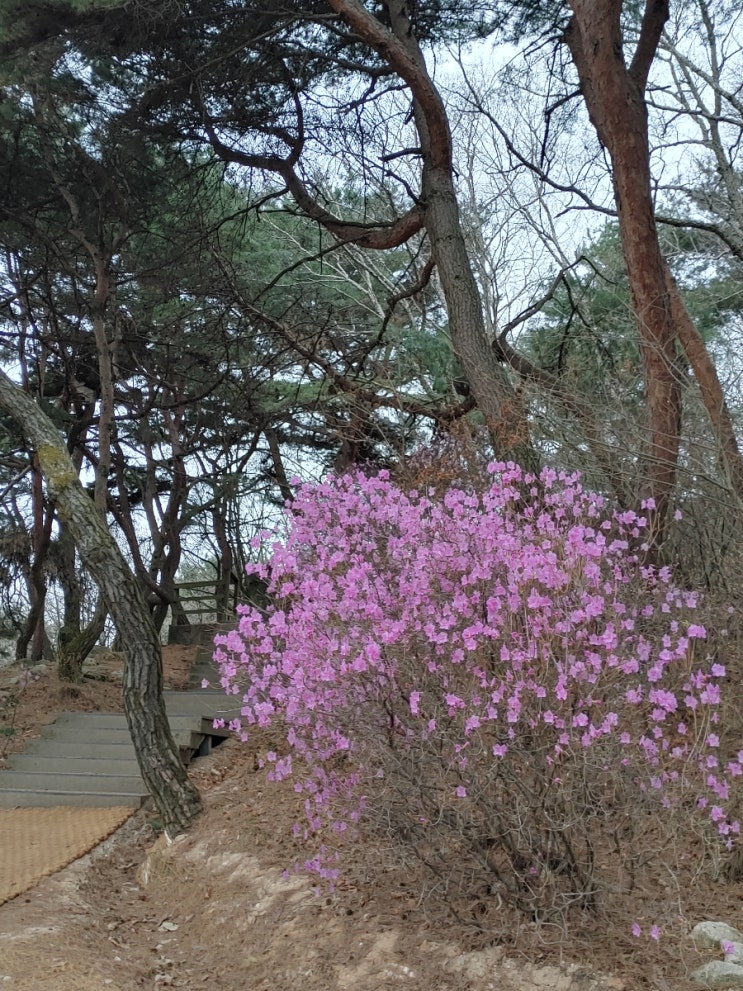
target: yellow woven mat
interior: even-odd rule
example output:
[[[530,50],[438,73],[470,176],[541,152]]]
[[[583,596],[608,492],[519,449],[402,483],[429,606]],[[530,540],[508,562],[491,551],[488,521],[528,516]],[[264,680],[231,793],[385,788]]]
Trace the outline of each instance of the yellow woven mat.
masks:
[[[0,904],[27,890],[41,879],[54,873],[86,853],[116,830],[136,810],[122,807],[104,808],[53,807],[5,810],[0,810]]]

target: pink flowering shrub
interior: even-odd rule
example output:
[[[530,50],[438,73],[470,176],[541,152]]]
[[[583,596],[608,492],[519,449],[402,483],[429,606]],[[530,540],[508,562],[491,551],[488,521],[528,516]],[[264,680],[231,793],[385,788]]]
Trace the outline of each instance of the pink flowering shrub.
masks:
[[[283,727],[285,749],[265,756],[270,779],[292,778],[305,799],[306,821],[295,826],[297,834],[318,845],[306,866],[331,880],[335,875],[331,835],[353,829],[360,819],[392,831],[441,880],[470,899],[495,896],[539,919],[595,903],[607,877],[614,885],[629,876],[637,842],[653,815],[700,817],[730,845],[740,829],[727,810],[732,778],[741,775],[743,754],[728,762],[721,757],[717,723],[723,666],[705,660],[705,629],[695,619],[696,595],[674,587],[668,570],[642,567],[631,549],[641,545],[645,519],[631,512],[610,514],[600,496],[583,491],[578,477],[544,470],[539,481],[503,464],[490,466],[491,484],[481,493],[451,487],[443,496],[399,489],[384,471],[372,477],[357,473],[300,488],[264,572],[273,604],[264,612],[244,607],[237,630],[216,639],[223,688],[242,697],[242,720],[234,726],[245,736],[253,725]]]

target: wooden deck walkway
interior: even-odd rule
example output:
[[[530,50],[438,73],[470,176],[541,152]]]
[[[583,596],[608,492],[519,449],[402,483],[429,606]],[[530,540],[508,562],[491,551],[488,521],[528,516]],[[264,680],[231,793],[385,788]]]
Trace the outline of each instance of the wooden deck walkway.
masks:
[[[23,752],[8,757],[8,770],[0,770],[0,808],[67,806],[96,807],[139,807],[148,794],[137,763],[133,745],[123,713],[107,713],[63,712],[43,730],[40,738],[30,741]],[[219,690],[201,688],[204,677],[216,685],[217,675],[211,661],[211,646],[203,646],[197,653],[190,680],[193,687],[187,691],[166,691],[164,695],[168,720],[185,765],[195,757],[205,755],[230,734],[228,729],[214,729],[213,720],[218,717],[228,723],[239,711],[239,703]]]

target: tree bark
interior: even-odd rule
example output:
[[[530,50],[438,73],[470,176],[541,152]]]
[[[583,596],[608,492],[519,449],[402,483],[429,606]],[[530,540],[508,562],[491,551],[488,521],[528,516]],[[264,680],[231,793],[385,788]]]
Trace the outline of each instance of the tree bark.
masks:
[[[293,501],[294,495],[288,479],[284,465],[279,441],[277,431],[271,427],[265,429],[264,432],[269,448],[274,469],[274,473],[279,489],[281,496],[285,503],[289,503]]]
[[[679,340],[693,372],[712,426],[727,471],[730,488],[736,499],[739,513],[743,513],[743,461],[737,439],[733,422],[714,363],[694,322],[672,275],[666,263],[665,271],[673,321]]]
[[[106,513],[109,477],[111,470],[111,450],[113,435],[115,398],[114,389],[115,339],[109,340],[106,324],[106,314],[111,288],[111,278],[107,263],[101,253],[85,242],[94,265],[96,277],[96,284],[91,307],[91,317],[96,345],[100,383],[100,407],[98,425],[98,460],[96,466],[94,493],[95,505],[102,514]]]
[[[83,627],[63,626],[58,633],[56,654],[58,663],[58,675],[60,680],[72,684],[80,684],[83,680],[83,664],[103,633],[108,613],[101,598],[97,604],[94,614],[89,623]]]
[[[649,417],[649,436],[645,470],[647,489],[641,495],[655,499],[654,540],[660,542],[676,477],[681,426],[681,392],[674,366],[676,354],[676,334],[652,202],[647,112],[644,96],[648,73],[668,14],[668,0],[647,0],[638,44],[630,67],[625,64],[620,20],[622,9],[621,0],[569,0],[573,15],[564,36],[577,70],[589,117],[610,157],[622,246],[630,283],[644,367]]]
[[[81,484],[65,446],[53,424],[25,393],[0,370],[0,404],[18,423],[35,449],[50,494],[55,501],[59,516],[69,528],[83,563],[94,578],[115,623],[124,648],[125,659],[123,684],[124,706],[141,773],[170,835],[188,826],[201,809],[200,795],[186,774],[168,724],[162,693],[162,664],[160,643],[141,589],[95,506]]]
[[[425,165],[422,188],[426,205],[424,217],[431,244],[431,249],[446,302],[453,347],[479,409],[485,419],[497,456],[505,460],[511,460],[537,475],[540,469],[539,458],[530,441],[528,421],[521,393],[515,389],[504,366],[499,362],[487,337],[480,295],[472,270],[461,225],[458,203],[451,173],[446,170]]]
[[[41,660],[44,652],[45,620],[44,614],[47,590],[46,575],[46,559],[50,544],[54,514],[54,507],[45,507],[44,502],[41,472],[37,457],[33,454],[31,467],[32,475],[33,535],[33,558],[27,574],[27,583],[30,605],[29,612],[17,640],[15,654],[17,660],[25,661],[31,644],[30,663],[36,663]]]
[[[219,551],[218,567],[215,594],[217,622],[226,622],[231,620],[234,615],[234,611],[231,598],[231,592],[233,583],[234,561],[234,555],[228,536],[227,518],[228,504],[227,499],[221,499],[213,504],[211,508],[211,514],[213,522],[213,530]]]
[[[57,648],[58,674],[61,681],[79,685],[83,679],[83,663],[103,632],[107,615],[103,600],[99,597],[94,614],[87,626],[81,628],[81,620],[83,599],[81,583],[77,573],[75,545],[67,525],[61,522],[58,543],[60,561],[59,580],[63,590],[64,602],[63,623],[57,635]]]
[[[523,402],[493,350],[487,336],[480,295],[472,268],[461,223],[455,187],[450,127],[444,103],[430,75],[409,18],[407,2],[384,2],[390,25],[389,29],[357,0],[327,0],[330,7],[346,20],[356,34],[375,49],[409,86],[413,100],[413,111],[423,158],[422,193],[423,222],[430,240],[432,257],[436,265],[447,307],[452,344],[480,411],[484,415],[497,457],[521,464],[527,471],[539,472],[539,458],[529,439],[529,427]]]

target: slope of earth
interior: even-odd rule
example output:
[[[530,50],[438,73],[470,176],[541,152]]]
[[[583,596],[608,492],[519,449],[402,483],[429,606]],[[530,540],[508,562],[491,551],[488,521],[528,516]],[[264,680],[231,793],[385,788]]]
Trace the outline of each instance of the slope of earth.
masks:
[[[286,870],[306,855],[292,837],[292,824],[301,817],[301,801],[288,782],[270,785],[257,767],[261,753],[275,741],[257,736],[249,747],[232,740],[192,766],[191,773],[204,794],[205,812],[190,832],[169,845],[153,831],[153,813],[145,807],[94,852],[0,908],[0,984],[19,991],[131,991],[141,988],[219,989],[227,991],[386,991],[389,987],[423,991],[605,991],[651,987],[679,991],[690,986],[682,977],[702,961],[681,946],[690,927],[701,918],[718,917],[740,926],[740,885],[698,891],[699,916],[684,921],[675,940],[658,944],[631,939],[625,926],[583,939],[564,933],[549,941],[525,924],[495,946],[454,920],[431,893],[425,899],[417,866],[403,860],[385,837],[367,836],[346,849],[347,868],[335,894],[316,893],[308,876]],[[39,730],[36,719],[49,720],[57,709],[71,708],[68,693],[48,672],[20,693],[15,710],[13,744]],[[88,680],[75,700],[84,708],[116,707],[120,659],[108,654],[99,664],[96,681]],[[189,670],[193,647],[165,651],[166,680],[175,687]]]
[[[355,876],[335,897],[316,894],[304,875],[287,875],[284,869],[292,844],[282,840],[297,813],[294,794],[265,784],[247,748],[231,741],[195,766],[193,773],[205,795],[206,812],[194,829],[168,846],[163,837],[155,841],[144,809],[96,851],[0,909],[0,979],[4,986],[31,991],[156,988],[218,988],[222,991],[295,991],[370,991],[381,988],[438,989],[502,989],[506,991],[621,989],[623,981],[593,978],[585,968],[532,965],[507,959],[499,948],[469,953],[448,939],[447,928],[425,919],[412,890],[384,881],[372,883]]]

